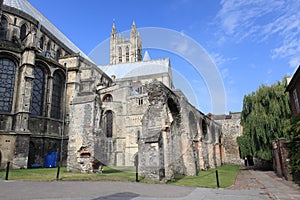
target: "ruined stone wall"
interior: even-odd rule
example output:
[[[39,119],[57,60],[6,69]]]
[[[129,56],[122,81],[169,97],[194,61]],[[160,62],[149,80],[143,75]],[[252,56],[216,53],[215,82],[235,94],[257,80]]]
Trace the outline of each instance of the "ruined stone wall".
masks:
[[[149,106],[143,117],[142,122],[143,127],[141,137],[139,141],[139,169],[141,174],[147,178],[159,180],[171,180],[175,174],[179,174],[193,176],[201,169],[205,169],[209,167],[215,167],[222,163],[220,152],[215,149],[220,147],[219,140],[221,137],[221,126],[211,120],[191,105],[181,93],[175,93],[165,86],[160,82],[153,82],[148,85]]]
[[[212,119],[221,124],[222,124],[223,142],[224,145],[225,163],[232,164],[243,165],[244,163],[243,159],[240,158],[239,149],[239,147],[237,141],[237,137],[238,137],[242,135],[242,128],[240,122],[240,113],[231,113],[228,115],[216,115],[212,116]]]

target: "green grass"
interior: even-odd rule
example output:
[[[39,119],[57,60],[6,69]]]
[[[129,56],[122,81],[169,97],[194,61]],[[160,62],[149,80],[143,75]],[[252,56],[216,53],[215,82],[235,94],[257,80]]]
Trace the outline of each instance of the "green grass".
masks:
[[[216,176],[216,169],[210,169],[206,171],[200,171],[197,176],[185,176],[179,175],[175,176],[175,180],[169,182],[169,184],[185,186],[203,187],[208,188],[215,188],[217,187]],[[234,184],[237,175],[239,170],[239,167],[234,165],[224,165],[222,166],[217,168],[219,177],[219,183],[221,188],[225,188],[230,186]]]
[[[120,181],[135,182],[135,167],[104,167],[103,174],[88,173],[72,172],[67,172],[66,168],[61,168],[60,173],[59,179],[63,181]],[[38,168],[36,169],[18,169],[10,170],[8,179],[11,180],[40,181],[56,181],[57,168]],[[184,176],[175,176],[175,180],[168,182],[168,184],[180,185],[185,186],[191,186],[212,188],[216,188],[216,180],[215,169],[211,169],[206,171],[200,171],[197,176],[192,177]],[[238,166],[229,165],[225,165],[221,167],[218,167],[220,186],[223,188],[231,186],[234,182],[238,172],[239,168]],[[161,183],[158,181],[153,181],[149,180],[139,177],[140,182],[145,183]],[[0,177],[5,178],[5,170],[0,170]]]

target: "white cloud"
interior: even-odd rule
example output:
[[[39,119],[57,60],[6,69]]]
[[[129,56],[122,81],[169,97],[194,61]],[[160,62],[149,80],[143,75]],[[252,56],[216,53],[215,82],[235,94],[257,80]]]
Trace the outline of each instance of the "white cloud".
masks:
[[[289,64],[292,66],[298,66],[300,58],[300,11],[300,0],[253,0],[249,1],[233,0],[221,0],[221,8],[216,17],[223,32],[225,32],[226,36],[233,37],[238,43],[246,38],[250,38],[253,41],[260,43],[269,39],[273,42],[275,37],[278,44],[275,44],[275,48],[271,50],[272,58],[285,58],[289,59]]]

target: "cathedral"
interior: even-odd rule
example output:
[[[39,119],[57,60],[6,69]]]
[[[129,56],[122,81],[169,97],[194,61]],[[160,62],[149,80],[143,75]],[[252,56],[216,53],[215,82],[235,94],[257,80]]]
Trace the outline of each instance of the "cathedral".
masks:
[[[195,108],[179,89],[174,88],[171,70],[170,60],[166,58],[152,60],[147,52],[143,52],[141,38],[134,22],[131,27],[130,37],[126,38],[116,32],[116,26],[114,22],[110,35],[110,63],[99,67],[26,0],[4,0],[0,8],[0,158],[1,168],[5,167],[7,162],[11,162],[12,168],[28,168],[45,165],[45,156],[56,151],[59,165],[66,166],[69,171],[89,172],[96,161],[109,166],[131,166],[138,165],[139,175],[155,180],[171,180],[175,174],[180,174],[194,176],[199,170],[215,167],[227,162],[225,149],[223,143],[222,125]]]

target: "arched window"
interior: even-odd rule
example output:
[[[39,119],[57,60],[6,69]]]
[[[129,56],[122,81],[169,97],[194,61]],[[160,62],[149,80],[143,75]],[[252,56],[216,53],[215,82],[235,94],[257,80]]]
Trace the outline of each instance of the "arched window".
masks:
[[[39,48],[43,50],[44,48],[44,39],[45,38],[41,37],[39,43]]]
[[[122,62],[122,48],[120,46],[118,50],[119,56],[119,62]]]
[[[110,138],[111,136],[112,138],[113,132],[113,115],[112,111],[107,111],[106,114],[106,131],[105,129],[106,133],[106,136]]]
[[[5,41],[7,34],[8,22],[6,18],[2,17],[2,19],[0,23],[0,39],[4,39]]]
[[[129,48],[130,47],[126,46],[126,62],[129,62]]]
[[[141,49],[138,49],[137,52],[138,56],[137,54],[138,59],[137,57],[138,61],[142,61],[142,53]]]
[[[20,38],[22,42],[26,37],[26,26],[27,25],[23,24],[20,29]]]
[[[47,51],[50,51],[51,47],[51,45],[49,41],[47,44]]]
[[[9,59],[5,58],[0,58],[0,111],[3,112],[11,112],[12,107],[13,95],[14,90],[15,72],[16,66],[14,62]]]
[[[34,78],[32,88],[32,95],[31,110],[31,114],[33,115],[42,116],[43,107],[44,97],[44,72],[41,67],[37,66],[34,69]]]
[[[62,75],[60,73],[56,72],[55,71],[53,78],[52,98],[51,109],[51,116],[52,118],[61,119],[61,112],[63,107],[62,105],[64,86],[64,79]]]
[[[58,51],[57,49],[56,54],[55,60],[58,61],[61,55],[61,53],[59,49]]]
[[[111,94],[106,94],[103,98],[103,102],[112,102],[113,100],[113,98]]]

